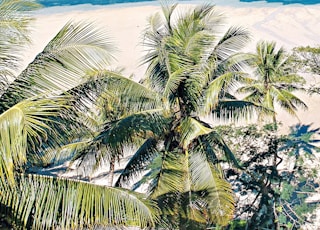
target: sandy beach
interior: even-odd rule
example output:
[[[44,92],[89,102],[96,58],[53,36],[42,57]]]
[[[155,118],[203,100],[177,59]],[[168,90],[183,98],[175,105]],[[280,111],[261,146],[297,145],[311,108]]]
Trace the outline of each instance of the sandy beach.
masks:
[[[36,19],[33,25],[33,30],[32,39],[34,43],[30,48],[26,56],[26,64],[32,60],[36,54],[42,50],[47,42],[54,36],[65,23],[71,20],[76,21],[91,21],[108,31],[112,42],[119,50],[115,55],[117,60],[112,67],[121,67],[125,68],[124,74],[129,75],[133,74],[135,79],[140,79],[143,75],[145,68],[139,65],[143,52],[143,47],[141,46],[142,36],[142,32],[147,24],[147,18],[151,15],[160,11],[159,3],[149,2],[142,4],[124,4],[113,5],[106,7],[83,6],[77,7],[54,7],[40,10],[36,15]],[[216,9],[225,16],[226,24],[225,30],[231,25],[245,27],[252,33],[252,42],[243,50],[248,51],[253,51],[257,41],[262,40],[276,41],[279,47],[283,46],[288,50],[297,46],[304,46],[308,45],[313,46],[320,44],[320,4],[307,6],[297,5],[284,6],[279,4],[274,5],[260,4],[253,5],[242,3],[235,6],[220,5],[216,4]],[[311,125],[311,128],[320,128],[320,117],[318,109],[320,102],[320,96],[311,96],[301,95],[309,107],[309,111],[298,111],[299,120],[285,113],[278,113],[278,119],[284,124],[282,130],[287,132],[289,126],[299,123],[306,125]],[[320,81],[308,76],[308,84],[313,84]],[[191,7],[184,2],[181,7]]]

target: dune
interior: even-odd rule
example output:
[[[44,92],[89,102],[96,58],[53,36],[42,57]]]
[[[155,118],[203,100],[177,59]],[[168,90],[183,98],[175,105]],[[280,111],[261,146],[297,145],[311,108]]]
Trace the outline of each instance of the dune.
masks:
[[[159,4],[152,2],[144,2],[146,3],[128,4],[120,4],[100,7],[89,5],[85,5],[74,7],[53,7],[40,10],[35,14],[35,20],[31,37],[34,43],[29,49],[26,55],[26,64],[32,60],[36,54],[42,50],[46,44],[59,30],[64,24],[71,20],[78,21],[95,22],[99,26],[109,31],[110,39],[118,50],[115,54],[116,60],[111,67],[122,67],[126,75],[133,75],[134,79],[139,80],[143,75],[145,70],[145,66],[140,66],[140,62],[143,55],[143,48],[141,44],[143,31],[147,24],[147,18],[157,12],[161,10]],[[282,46],[290,51],[293,47],[309,45],[314,46],[320,44],[320,4],[307,6],[295,4],[290,6],[277,4],[253,4],[239,3],[234,6],[222,5],[216,4],[217,11],[224,14],[226,22],[226,30],[229,25],[237,26],[241,26],[248,29],[252,35],[252,41],[248,46],[243,48],[246,51],[254,51],[255,46],[257,41],[262,40],[276,41],[278,46]],[[305,95],[301,95],[309,107],[308,111],[298,111],[298,118],[289,115],[281,111],[277,114],[278,120],[283,123],[282,132],[288,132],[290,126],[298,124],[310,125],[311,129],[320,127],[320,118],[318,110],[320,103],[320,96],[315,95],[311,96]],[[320,82],[313,76],[308,76],[308,84],[315,84]],[[180,4],[182,10],[193,5],[184,3]]]

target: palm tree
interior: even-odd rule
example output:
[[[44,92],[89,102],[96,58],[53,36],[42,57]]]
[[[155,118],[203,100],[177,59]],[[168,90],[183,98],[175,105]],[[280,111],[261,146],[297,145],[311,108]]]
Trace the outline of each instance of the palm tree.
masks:
[[[246,61],[246,57],[236,54],[249,39],[248,32],[241,28],[232,27],[218,39],[217,28],[221,26],[221,16],[214,11],[213,5],[201,5],[192,10],[180,14],[176,12],[177,4],[171,5],[162,4],[163,19],[159,13],[150,18],[148,27],[144,35],[144,43],[149,49],[144,63],[148,64],[147,77],[140,82],[147,90],[153,89],[155,102],[153,108],[130,114],[118,120],[111,125],[107,124],[97,139],[105,143],[113,143],[120,146],[124,143],[131,142],[133,137],[143,139],[144,143],[140,146],[125,168],[117,181],[115,186],[125,186],[131,183],[141,171],[148,170],[146,176],[136,184],[138,186],[144,182],[149,184],[148,193],[151,198],[156,200],[162,211],[162,218],[167,229],[196,229],[213,224],[224,225],[232,218],[234,203],[232,191],[228,182],[224,179],[223,171],[217,162],[227,160],[238,166],[236,160],[222,139],[210,124],[202,120],[200,116],[214,113],[223,104],[234,113],[240,110],[249,108],[250,103],[241,103],[233,99],[229,92],[235,84],[245,79],[242,68]]]
[[[6,214],[5,221],[18,227],[25,228],[39,229],[56,228],[69,229],[99,226],[138,226],[142,228],[154,226],[157,219],[157,209],[154,202],[146,199],[144,195],[131,192],[124,189],[94,185],[83,181],[39,175],[34,173],[30,173],[30,167],[40,162],[43,152],[74,140],[84,133],[82,126],[78,108],[84,109],[85,102],[90,96],[95,98],[94,92],[90,91],[88,73],[104,69],[108,66],[112,58],[108,36],[103,30],[99,30],[89,23],[67,23],[37,57],[17,76],[15,69],[19,65],[20,55],[15,48],[20,47],[29,41],[27,35],[29,23],[31,19],[26,13],[38,6],[31,1],[23,0],[4,0],[0,2],[1,31],[0,44],[2,85],[0,99],[0,203],[1,214]],[[95,80],[112,79],[113,74],[106,74]],[[76,89],[81,86],[88,91],[79,93]]]
[[[140,145],[143,139],[138,134],[128,142],[121,142],[115,138],[106,142],[97,137],[102,127],[108,127],[110,130],[112,126],[117,126],[118,122],[133,114],[138,113],[147,109],[153,109],[157,102],[154,97],[154,92],[144,87],[131,79],[124,77],[119,73],[103,70],[90,73],[91,80],[87,83],[73,89],[69,94],[75,94],[90,101],[90,107],[86,106],[85,103],[78,101],[73,106],[79,108],[85,108],[81,114],[84,115],[82,123],[90,130],[88,138],[81,138],[60,148],[59,152],[63,153],[59,156],[55,155],[50,159],[54,158],[59,161],[59,157],[70,159],[72,164],[77,162],[78,167],[87,168],[82,172],[90,177],[98,168],[105,167],[105,163],[109,164],[108,181],[108,185],[113,186],[115,163],[123,158],[126,151],[132,147]],[[88,99],[88,95],[83,95],[87,87],[94,91],[95,97],[91,92]]]
[[[272,122],[276,125],[276,120],[275,105],[278,104],[283,109],[290,114],[296,116],[296,112],[298,108],[306,109],[307,105],[301,100],[293,94],[293,90],[304,90],[301,86],[305,81],[303,78],[295,73],[290,65],[291,58],[285,52],[283,48],[276,50],[276,43],[274,42],[261,41],[257,43],[256,49],[256,53],[252,55],[251,65],[254,69],[254,77],[250,83],[238,89],[238,92],[248,94],[244,99],[244,100],[262,105],[267,108],[269,108],[272,113],[259,113],[259,120],[263,120],[266,115],[272,117]]]

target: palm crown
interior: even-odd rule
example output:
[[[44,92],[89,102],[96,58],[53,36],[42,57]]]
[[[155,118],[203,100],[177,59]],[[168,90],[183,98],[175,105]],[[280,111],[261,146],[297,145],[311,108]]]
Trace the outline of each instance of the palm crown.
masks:
[[[239,49],[243,47],[249,38],[248,32],[241,28],[231,28],[217,40],[217,27],[221,26],[221,16],[215,12],[213,5],[203,5],[179,15],[177,5],[169,5],[163,4],[162,9],[163,15],[157,14],[149,19],[149,25],[144,36],[144,44],[149,48],[144,63],[148,64],[147,77],[140,82],[155,91],[154,96],[160,104],[156,104],[155,110],[142,111],[138,114],[132,115],[117,123],[117,127],[107,128],[100,136],[106,143],[111,134],[121,133],[121,137],[116,135],[118,141],[126,136],[128,140],[136,133],[144,133],[145,141],[138,149],[129,162],[116,182],[118,186],[130,183],[135,176],[144,169],[149,171],[136,186],[148,181],[149,187],[148,192],[152,199],[156,199],[162,211],[162,220],[168,224],[169,228],[184,227],[194,228],[211,223],[226,224],[231,217],[234,209],[231,187],[225,180],[221,169],[217,163],[222,159],[226,159],[238,166],[236,160],[227,146],[211,125],[200,119],[201,115],[214,113],[232,85],[245,78],[241,69],[245,63],[246,58],[236,54]],[[127,128],[125,134],[119,131]],[[238,106],[239,111],[245,107]]]
[[[274,123],[276,123],[275,104],[279,104],[281,108],[288,112],[288,113],[296,116],[296,112],[299,107],[304,109],[308,108],[305,103],[292,93],[295,90],[303,90],[302,85],[305,81],[301,76],[297,75],[290,66],[290,57],[285,52],[283,48],[276,50],[276,46],[275,42],[260,41],[256,47],[256,53],[252,55],[251,65],[254,69],[254,77],[249,84],[239,88],[238,92],[249,94],[243,99],[248,101],[261,104],[266,108],[270,109],[268,113],[260,113],[259,117],[261,121],[266,115],[271,115]]]

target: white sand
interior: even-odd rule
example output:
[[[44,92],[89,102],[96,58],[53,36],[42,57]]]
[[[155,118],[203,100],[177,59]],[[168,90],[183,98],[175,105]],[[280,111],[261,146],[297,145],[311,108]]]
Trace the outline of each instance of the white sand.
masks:
[[[143,48],[140,44],[141,40],[142,32],[147,23],[147,18],[156,12],[160,11],[159,4],[152,2],[147,2],[143,4],[115,5],[107,7],[79,6],[81,7],[60,7],[41,10],[36,16],[36,20],[34,24],[34,32],[32,36],[35,45],[31,47],[26,59],[26,63],[30,62],[36,54],[42,50],[47,42],[55,35],[64,24],[70,20],[78,21],[82,20],[89,21],[95,21],[101,26],[107,29],[115,45],[121,51],[115,55],[118,61],[114,66],[125,67],[125,74],[134,74],[136,80],[143,76],[144,68],[139,66],[139,62],[142,55]],[[320,5],[304,6],[300,5],[284,6],[277,4],[255,4],[253,7],[252,4],[238,3],[236,7],[217,4],[217,10],[223,12],[229,25],[243,26],[252,32],[253,39],[246,49],[247,50],[253,51],[257,40],[272,40],[276,41],[278,45],[290,49],[297,46],[308,45],[314,46],[320,44]],[[315,96],[311,97],[303,96],[309,107],[309,111],[299,111],[298,113],[301,123],[306,125],[313,124],[311,128],[316,128],[320,127],[320,109],[318,112],[318,107],[320,104],[320,96]],[[293,125],[299,122],[299,120],[285,113],[279,112],[278,119],[284,123],[285,131],[289,125]],[[313,83],[310,77],[309,83]],[[184,3],[180,5],[187,7]]]

